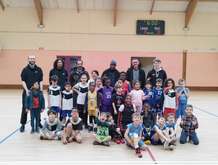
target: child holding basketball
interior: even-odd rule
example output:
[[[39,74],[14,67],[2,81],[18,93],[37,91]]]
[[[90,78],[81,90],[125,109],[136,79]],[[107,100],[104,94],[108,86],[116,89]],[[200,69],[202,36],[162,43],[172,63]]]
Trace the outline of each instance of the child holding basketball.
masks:
[[[132,123],[132,116],[133,114],[136,110],[133,104],[132,103],[132,99],[130,94],[128,94],[125,99],[125,103],[124,104],[120,106],[118,114],[118,127],[120,130],[123,136],[124,136],[125,130],[126,132],[127,126],[128,124]]]
[[[73,109],[72,112],[72,116],[71,118],[67,120],[65,127],[63,131],[62,141],[64,145],[65,144],[70,143],[74,141],[78,143],[82,143],[82,139],[81,132],[83,128],[82,120],[79,116],[79,114],[77,110],[78,109]]]
[[[138,157],[140,158],[142,157],[141,150],[145,150],[146,147],[143,140],[142,139],[142,133],[143,129],[141,115],[137,113],[134,113],[132,116],[132,121],[134,121],[130,124],[128,124],[127,129],[124,136],[128,146],[129,146],[134,149]]]
[[[46,119],[42,129],[41,131],[40,140],[61,140],[62,130],[61,132],[62,126],[62,125],[57,116],[57,113],[54,111],[50,110],[46,113],[48,114],[48,118]]]
[[[31,134],[35,132],[39,133],[40,115],[43,110],[44,110],[45,106],[45,102],[43,94],[40,90],[39,84],[40,83],[36,82],[32,85],[29,95],[29,96],[26,97],[25,105],[27,113],[29,111],[30,111],[31,123],[31,128],[32,126],[31,133]]]
[[[142,115],[143,127],[143,139],[146,145],[147,144],[151,144],[151,129],[152,129],[154,125],[156,120],[154,115],[151,110],[150,104],[149,103],[145,103],[143,106],[143,110],[141,114]]]
[[[166,120],[168,116],[170,114],[174,114],[175,117],[176,115],[176,111],[177,101],[175,89],[175,84],[174,80],[169,78],[170,79],[167,79],[165,83],[164,94],[163,112],[163,114]]]

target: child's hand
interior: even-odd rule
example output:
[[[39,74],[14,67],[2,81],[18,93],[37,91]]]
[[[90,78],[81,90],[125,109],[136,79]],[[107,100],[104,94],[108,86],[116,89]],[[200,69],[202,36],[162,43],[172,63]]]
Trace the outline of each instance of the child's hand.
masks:
[[[115,116],[117,113],[117,111],[114,111]]]
[[[120,132],[120,128],[116,128],[116,131],[119,132]]]
[[[45,110],[46,109],[41,109],[41,112],[44,112]]]

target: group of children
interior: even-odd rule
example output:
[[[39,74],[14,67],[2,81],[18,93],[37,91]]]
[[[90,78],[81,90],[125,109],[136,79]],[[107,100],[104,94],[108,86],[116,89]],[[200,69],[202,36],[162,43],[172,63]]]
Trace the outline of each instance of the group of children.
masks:
[[[111,81],[106,76],[102,79],[98,77],[94,80],[89,80],[86,72],[80,76],[80,82],[73,86],[69,82],[65,83],[63,92],[57,84],[59,78],[54,74],[50,79],[51,83],[48,89],[48,116],[43,125],[40,131],[40,114],[45,110],[45,101],[42,93],[39,89],[39,85],[36,81],[32,86],[30,94],[26,99],[26,106],[31,115],[31,133],[40,132],[40,137],[41,140],[62,140],[63,144],[67,144],[73,142],[82,143],[82,139],[83,129],[87,129],[95,134],[95,139],[92,145],[99,145],[110,146],[110,141],[120,144],[126,143],[130,147],[134,149],[138,157],[142,157],[141,150],[145,150],[147,145],[151,144],[156,145],[163,145],[165,150],[172,150],[176,147],[177,136],[176,125],[177,119],[181,118],[180,126],[182,130],[179,143],[183,144],[190,140],[196,145],[200,142],[195,131],[198,127],[198,123],[197,119],[193,114],[193,107],[187,104],[189,94],[189,90],[185,86],[185,80],[180,79],[178,83],[179,87],[175,87],[175,83],[173,79],[167,79],[165,83],[160,79],[156,79],[156,86],[152,86],[151,82],[147,80],[143,89],[141,89],[141,85],[139,81],[135,81],[132,85],[125,79],[125,72],[121,72],[120,78],[116,83],[114,87],[111,86]]]

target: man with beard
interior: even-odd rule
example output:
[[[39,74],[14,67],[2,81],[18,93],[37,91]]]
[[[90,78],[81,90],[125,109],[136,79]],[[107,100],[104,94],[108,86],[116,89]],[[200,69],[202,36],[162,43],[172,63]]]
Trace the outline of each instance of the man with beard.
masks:
[[[71,84],[71,86],[73,86],[79,82],[80,80],[80,76],[84,73],[86,73],[88,75],[88,79],[89,79],[89,75],[88,73],[83,66],[83,62],[82,60],[78,60],[77,63],[76,67],[72,68],[69,80]]]
[[[115,84],[119,78],[120,77],[120,73],[119,72],[116,68],[117,64],[115,60],[112,60],[110,64],[110,68],[107,69],[103,72],[101,78],[102,76],[103,82],[103,86],[105,82],[103,81],[107,78],[109,78],[111,81],[111,86],[114,87],[115,85]]]
[[[135,59],[132,59],[131,63],[131,67],[127,70],[127,79],[131,84],[132,86],[134,82],[139,81],[141,85],[142,90],[144,88],[145,80],[145,73],[143,69],[141,69],[140,62],[137,58],[133,58]]]
[[[25,130],[25,125],[27,121],[27,114],[26,110],[25,103],[26,96],[29,96],[30,89],[35,82],[38,82],[40,86],[40,89],[42,92],[43,88],[42,82],[43,80],[43,73],[41,68],[36,65],[36,60],[35,56],[29,56],[28,59],[28,65],[22,69],[21,76],[23,90],[22,97],[22,110],[20,122],[21,123],[20,132],[24,132]]]

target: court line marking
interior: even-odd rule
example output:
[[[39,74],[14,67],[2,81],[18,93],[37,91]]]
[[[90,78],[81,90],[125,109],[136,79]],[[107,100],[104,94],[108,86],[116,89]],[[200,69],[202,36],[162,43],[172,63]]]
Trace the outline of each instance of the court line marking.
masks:
[[[155,159],[154,155],[149,147],[147,147],[146,150],[148,153],[150,157],[155,164],[158,164],[156,158]]]
[[[205,113],[214,117],[217,117],[218,119],[218,115],[203,109],[196,106],[193,106],[194,108],[200,111]]]
[[[5,137],[1,140],[0,139],[0,144],[2,144],[3,143],[15,134],[20,130],[20,127],[18,128]],[[26,124],[30,123],[30,119],[29,122],[28,120]]]

